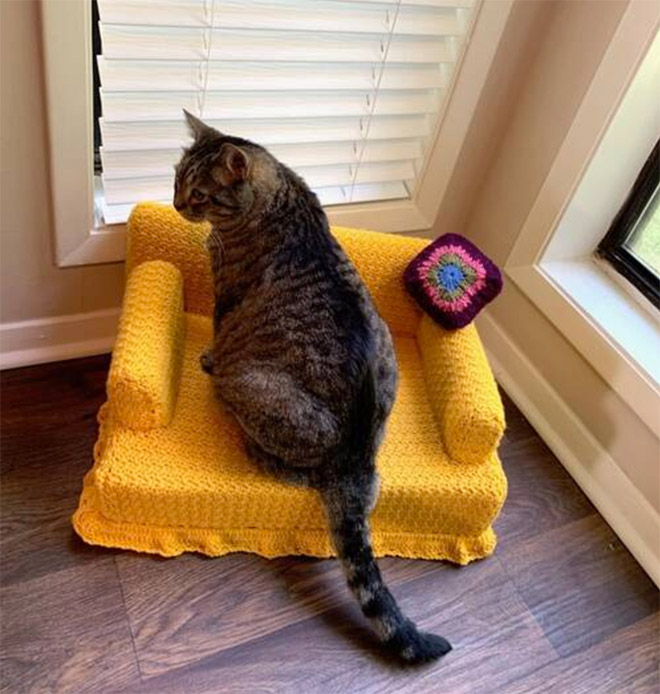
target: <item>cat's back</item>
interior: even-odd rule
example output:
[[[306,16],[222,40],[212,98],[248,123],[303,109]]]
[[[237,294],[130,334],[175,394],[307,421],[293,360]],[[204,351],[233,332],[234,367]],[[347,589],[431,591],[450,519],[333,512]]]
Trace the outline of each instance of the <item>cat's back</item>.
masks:
[[[241,304],[222,324],[220,338],[227,352],[240,350],[243,358],[266,360],[298,376],[315,390],[329,388],[330,381],[347,382],[362,371],[365,363],[372,359],[380,339],[379,332],[386,330],[355,267],[329,230],[326,218],[315,197],[308,202],[303,195],[296,198],[295,203],[287,213],[268,221],[279,228],[269,231],[274,237],[276,233],[280,240],[261,260],[263,265]],[[323,387],[315,381],[326,381]]]
[[[282,320],[283,340],[299,341],[307,335],[311,344],[318,340],[320,349],[341,342],[348,347],[359,342],[368,342],[375,325],[376,311],[356,269],[327,228],[317,227],[301,233],[298,229],[273,255],[272,262],[265,274],[263,283],[256,291],[263,306],[273,320]]]

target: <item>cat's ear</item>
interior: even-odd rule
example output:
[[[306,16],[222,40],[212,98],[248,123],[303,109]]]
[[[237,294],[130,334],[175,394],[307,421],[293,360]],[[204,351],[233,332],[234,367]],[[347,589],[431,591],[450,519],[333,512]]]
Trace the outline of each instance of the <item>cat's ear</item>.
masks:
[[[218,159],[217,164],[213,172],[213,177],[219,182],[224,185],[230,185],[237,182],[243,182],[247,180],[250,168],[250,157],[244,149],[230,143],[227,143],[222,146]]]
[[[247,179],[250,164],[250,160],[246,152],[242,149],[232,144],[229,144],[224,147],[225,153],[225,163],[228,170],[235,179],[243,181]]]
[[[221,136],[219,132],[206,124],[201,120],[187,111],[186,109],[182,109],[185,116],[190,133],[196,141],[210,137],[216,137]]]

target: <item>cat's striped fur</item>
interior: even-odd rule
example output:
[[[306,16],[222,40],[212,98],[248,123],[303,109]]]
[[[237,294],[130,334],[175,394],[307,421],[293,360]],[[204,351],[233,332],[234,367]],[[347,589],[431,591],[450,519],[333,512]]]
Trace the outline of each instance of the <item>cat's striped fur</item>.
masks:
[[[406,662],[436,660],[452,648],[443,637],[422,633],[401,612],[383,580],[370,544],[369,515],[377,496],[376,452],[396,393],[397,368],[390,334],[352,263],[329,232],[327,219],[317,198],[296,174],[276,160],[264,148],[245,140],[223,135],[186,113],[195,141],[177,167],[174,203],[184,218],[210,221],[213,228],[208,240],[216,297],[214,345],[202,356],[202,366],[212,377],[219,396],[244,428],[248,453],[266,469],[288,481],[315,487],[324,499],[333,539],[350,587],[383,643]]]

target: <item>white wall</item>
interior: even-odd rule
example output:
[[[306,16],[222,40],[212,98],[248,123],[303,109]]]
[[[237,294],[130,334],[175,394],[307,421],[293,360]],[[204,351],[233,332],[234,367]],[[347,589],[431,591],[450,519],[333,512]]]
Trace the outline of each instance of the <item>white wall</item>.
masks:
[[[51,225],[47,137],[41,43],[39,4],[37,0],[1,0],[0,5],[0,171],[0,324],[99,310],[118,306],[123,292],[123,266],[119,264],[60,269],[53,262],[53,231]]]

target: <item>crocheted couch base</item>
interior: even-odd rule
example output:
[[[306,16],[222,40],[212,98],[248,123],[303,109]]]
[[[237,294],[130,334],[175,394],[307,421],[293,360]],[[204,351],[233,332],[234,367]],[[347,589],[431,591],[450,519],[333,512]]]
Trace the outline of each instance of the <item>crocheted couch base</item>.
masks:
[[[211,341],[213,301],[205,240],[209,228],[187,223],[170,207],[148,204],[136,206],[128,223],[127,283],[119,329],[108,380],[108,400],[99,413],[100,433],[94,452],[94,467],[86,478],[80,504],[73,520],[76,531],[89,543],[173,556],[191,550],[214,556],[234,551],[249,551],[269,557],[296,554],[326,557],[333,555],[322,502],[315,491],[278,482],[247,458],[239,425],[219,404],[208,376],[200,371],[199,356]],[[397,396],[377,462],[381,480],[380,497],[372,515],[373,546],[378,555],[450,560],[462,565],[492,553],[496,540],[491,527],[506,498],[507,484],[496,450],[505,426],[502,404],[474,324],[457,331],[445,331],[422,313],[403,288],[402,275],[407,264],[426,245],[424,240],[338,228],[333,231],[359,269],[393,335],[401,377]]]
[[[89,544],[155,554],[165,557],[177,556],[185,552],[198,552],[214,558],[234,552],[249,552],[268,558],[296,555],[324,558],[336,556],[327,531],[301,528],[275,529],[240,528],[230,529],[161,527],[110,521],[101,514],[98,502],[98,493],[94,483],[94,475],[92,471],[86,476],[79,508],[74,517],[74,526],[78,534]],[[489,528],[477,537],[469,537],[416,533],[403,533],[375,531],[373,537],[374,552],[378,557],[389,556],[434,560],[445,559],[461,565],[492,555],[496,545],[496,534]]]
[[[88,543],[172,556],[191,550],[214,556],[236,551],[250,551],[264,556],[303,555],[329,558],[333,553],[321,503],[314,491],[284,484],[265,475],[244,455],[238,424],[216,403],[209,378],[199,369],[198,356],[212,334],[209,318],[185,313],[182,375],[173,418],[169,426],[147,431],[126,429],[112,414],[111,403],[106,403],[99,412],[100,433],[94,452],[95,464],[85,479],[80,505],[73,519],[75,530]],[[414,338],[394,336],[400,368],[399,392],[378,461],[381,478],[381,495],[373,516],[373,541],[376,554],[413,558],[444,559],[461,564],[490,555],[497,542],[490,525],[506,496],[506,480],[496,453],[478,465],[465,465],[452,460],[443,451],[438,427],[426,394],[423,368]]]

